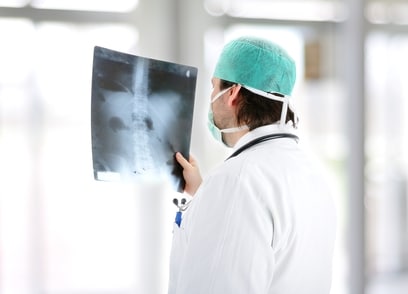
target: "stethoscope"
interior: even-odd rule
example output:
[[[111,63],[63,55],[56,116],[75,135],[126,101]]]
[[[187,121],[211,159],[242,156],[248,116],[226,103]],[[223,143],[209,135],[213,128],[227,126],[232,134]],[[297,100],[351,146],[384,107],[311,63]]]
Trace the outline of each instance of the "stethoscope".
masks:
[[[271,134],[260,137],[253,140],[247,143],[241,147],[239,148],[229,156],[226,160],[230,159],[237,156],[238,155],[244,151],[254,146],[263,142],[268,141],[275,139],[286,138],[293,138],[297,143],[299,139],[296,135],[288,133],[278,133],[276,134]]]
[[[260,143],[276,139],[285,138],[289,138],[294,139],[297,143],[299,139],[296,135],[288,133],[278,133],[276,134],[271,134],[260,137],[257,138],[247,143],[241,147],[239,148],[229,156],[226,160],[228,160],[239,155],[240,154],[244,151]],[[179,204],[179,200],[176,198],[173,199],[173,203],[177,206],[179,210],[176,214],[175,223],[180,227],[182,219],[182,212],[184,212],[188,207],[191,201],[187,202],[187,198],[182,198]]]
[[[179,210],[178,211],[176,214],[175,221],[179,228],[180,227],[182,219],[182,212],[184,212],[188,207],[191,201],[187,202],[187,200],[186,198],[182,198],[179,204],[179,199],[175,198],[173,200],[173,204],[176,205]]]

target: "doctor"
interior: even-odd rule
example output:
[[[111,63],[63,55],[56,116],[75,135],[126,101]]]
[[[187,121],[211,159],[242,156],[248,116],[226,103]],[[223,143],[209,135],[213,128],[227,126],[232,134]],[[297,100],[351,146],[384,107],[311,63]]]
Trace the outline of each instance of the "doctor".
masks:
[[[169,294],[329,294],[331,283],[332,257],[335,237],[335,211],[330,194],[322,176],[309,158],[300,150],[295,132],[297,118],[290,105],[290,97],[295,81],[296,71],[294,61],[281,47],[269,41],[251,37],[243,37],[232,41],[225,46],[216,65],[212,81],[213,88],[209,116],[209,127],[215,138],[232,149],[232,155],[202,180],[196,163],[193,158],[188,161],[178,152],[175,156],[183,168],[186,182],[185,191],[194,196],[179,225],[175,224],[171,257],[170,271]]]

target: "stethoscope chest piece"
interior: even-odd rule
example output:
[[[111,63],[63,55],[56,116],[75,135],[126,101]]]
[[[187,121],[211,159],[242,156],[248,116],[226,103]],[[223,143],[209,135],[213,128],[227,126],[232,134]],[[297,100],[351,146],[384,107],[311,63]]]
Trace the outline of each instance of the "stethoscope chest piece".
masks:
[[[179,210],[178,211],[176,214],[175,221],[179,228],[180,227],[182,219],[182,212],[183,212],[187,209],[190,202],[189,201],[188,203],[186,198],[182,198],[179,203],[179,199],[175,198],[173,200],[173,204],[176,205]]]

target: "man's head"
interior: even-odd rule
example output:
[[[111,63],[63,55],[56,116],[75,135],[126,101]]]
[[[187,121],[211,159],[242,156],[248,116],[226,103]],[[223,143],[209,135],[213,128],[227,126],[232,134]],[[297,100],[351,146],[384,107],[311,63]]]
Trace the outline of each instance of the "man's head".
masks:
[[[296,126],[297,120],[292,110],[288,106],[288,97],[292,92],[296,77],[296,70],[294,61],[281,47],[269,41],[262,39],[250,37],[242,37],[228,43],[223,50],[216,65],[213,78],[220,81],[219,86],[221,90],[235,85],[239,85],[239,97],[236,101],[235,114],[235,123],[238,125],[245,125],[252,129],[265,125],[280,122],[284,124],[290,121]]]

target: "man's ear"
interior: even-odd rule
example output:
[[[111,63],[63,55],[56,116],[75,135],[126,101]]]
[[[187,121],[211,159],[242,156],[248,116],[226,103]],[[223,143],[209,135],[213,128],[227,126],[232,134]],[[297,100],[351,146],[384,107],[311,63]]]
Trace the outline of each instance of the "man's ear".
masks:
[[[229,95],[228,102],[228,106],[236,106],[236,105],[238,101],[239,93],[242,86],[238,84],[237,84],[234,86],[228,91]]]

